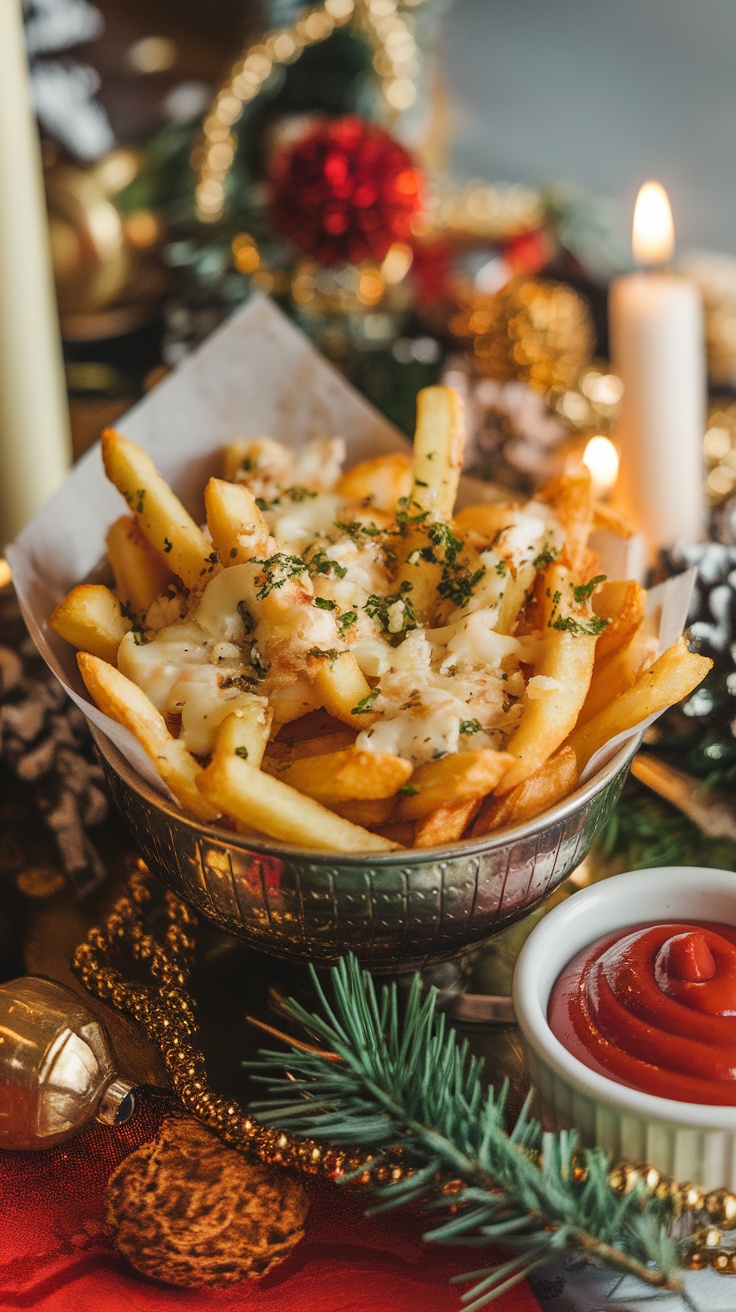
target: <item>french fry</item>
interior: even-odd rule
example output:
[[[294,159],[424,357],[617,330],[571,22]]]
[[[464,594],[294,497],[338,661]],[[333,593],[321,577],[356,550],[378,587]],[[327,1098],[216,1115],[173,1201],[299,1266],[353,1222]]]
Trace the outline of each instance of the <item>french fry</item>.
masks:
[[[274,741],[269,744],[268,753],[270,759],[277,763],[296,761],[337,751],[341,751],[352,746],[357,735],[346,728],[333,732],[329,732],[317,737],[296,741],[290,738]]]
[[[485,796],[495,788],[507,769],[514,764],[508,753],[485,749],[451,754],[418,766],[411,778],[410,788],[417,790],[409,795],[401,795],[395,812],[399,821],[421,819],[447,804],[448,797],[458,804]]]
[[[683,637],[660,655],[653,665],[640,674],[630,688],[616,697],[587,723],[570,734],[568,744],[576,753],[579,771],[583,770],[594,754],[615,736],[683,699],[700,683],[712,666],[712,660],[689,651]]]
[[[586,699],[578,717],[577,728],[586,723],[607,706],[613,697],[630,688],[640,673],[655,661],[658,649],[657,639],[646,634],[644,623],[614,651],[603,660],[599,662],[597,650],[591,682]]]
[[[588,540],[592,529],[594,512],[594,500],[591,476],[584,464],[575,473],[558,475],[540,494],[539,499],[551,507],[565,534],[565,543],[559,562],[569,570],[574,582],[578,584],[587,580],[594,571],[595,558],[588,548]]]
[[[595,501],[593,527],[595,531],[601,529],[612,533],[621,538],[628,539],[632,537],[636,531],[634,526],[619,509],[604,501]]]
[[[269,701],[274,713],[272,731],[274,738],[282,727],[299,720],[309,713],[319,708],[320,698],[315,685],[304,675],[296,675],[287,682],[273,686],[269,695]]]
[[[217,562],[209,542],[158,471],[147,452],[115,431],[108,428],[102,435],[102,456],[107,476],[123,495],[134,512],[143,535],[161,558],[190,590],[210,577]]]
[[[593,609],[596,615],[609,620],[599,637],[596,652],[596,661],[602,661],[632,635],[643,621],[646,604],[646,592],[635,580],[613,581],[607,580],[598,586],[592,598]]]
[[[501,531],[513,523],[519,509],[518,505],[506,502],[477,504],[465,507],[454,513],[453,527],[460,537],[469,532],[473,532],[490,544]]]
[[[400,848],[412,848],[415,844],[415,824],[411,822],[397,822],[392,820],[387,824],[376,826],[375,832],[382,837],[393,843]]]
[[[120,603],[111,590],[103,585],[83,584],[74,588],[57,606],[49,618],[50,627],[72,645],[114,665],[117,660],[117,652],[122,639],[132,626],[132,622],[121,613]]]
[[[113,666],[91,654],[80,652],[77,659],[85,685],[99,708],[106,714],[133,734],[151,759],[173,794],[184,808],[200,819],[207,821],[217,818],[222,808],[210,805],[198,790],[195,782],[202,768],[181,741],[170,734],[163,717],[141,689]]]
[[[571,747],[566,746],[559,749],[532,775],[501,797],[490,797],[485,800],[472,829],[472,837],[478,837],[505,828],[521,824],[554,806],[574,789],[578,775],[577,756]]]
[[[390,753],[375,753],[350,747],[343,750],[304,758],[290,762],[264,762],[264,769],[301,792],[330,806],[334,803],[362,799],[375,800],[393,797],[412,774],[412,763]]]
[[[312,849],[339,852],[370,852],[395,850],[397,844],[346,820],[272,776],[265,774],[237,755],[215,754],[208,767],[197,776],[197,784],[206,802],[211,808],[224,811],[235,819],[270,837]]]
[[[244,484],[211,478],[206,486],[204,496],[207,522],[214,544],[225,567],[244,563],[254,558],[269,556],[269,530],[253,495]]]
[[[419,848],[443,846],[460,840],[481,804],[480,799],[471,799],[465,802],[443,805],[416,822],[414,845]]]
[[[371,688],[350,651],[343,651],[335,658],[312,658],[317,666],[313,681],[316,694],[321,705],[333,716],[358,730],[370,725],[376,717],[369,712],[358,712],[354,709],[370,694]]]
[[[122,516],[110,527],[106,539],[108,557],[115,579],[115,587],[120,600],[128,606],[137,617],[143,618],[152,604],[173,580],[173,575],[164,561],[151,547],[142,533],[134,516]]]
[[[383,799],[365,799],[331,803],[329,808],[345,819],[368,828],[382,827],[388,824],[391,820],[395,806],[394,797]]]
[[[228,755],[235,754],[247,760],[256,768],[260,768],[268,741],[273,715],[272,709],[253,703],[252,705],[240,708],[227,715],[221,722],[218,728],[213,752]]]
[[[524,697],[522,717],[518,728],[507,743],[507,751],[515,758],[514,763],[500,781],[497,790],[500,794],[507,793],[535,773],[570,734],[585,699],[592,675],[596,638],[590,635],[551,630],[546,638],[541,662],[535,667],[535,674],[554,681],[553,685],[539,697],[531,698],[529,689]]]
[[[419,506],[436,518],[450,520],[453,511],[464,456],[465,429],[462,399],[453,388],[437,386],[422,389],[417,395],[417,412],[413,459],[414,499]]]
[[[413,482],[413,461],[410,453],[401,451],[364,460],[343,474],[336,488],[338,494],[348,500],[369,503],[371,507],[381,511],[395,513],[400,499],[411,494]]]

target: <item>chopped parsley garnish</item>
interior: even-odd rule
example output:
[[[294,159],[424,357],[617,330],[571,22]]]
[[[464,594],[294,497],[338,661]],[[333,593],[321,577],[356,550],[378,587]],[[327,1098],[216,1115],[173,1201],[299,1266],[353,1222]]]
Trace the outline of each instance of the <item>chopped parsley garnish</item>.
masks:
[[[349,536],[356,546],[361,550],[363,549],[365,544],[363,540],[364,537],[375,537],[380,535],[384,531],[373,522],[367,525],[359,523],[355,521],[351,522],[335,521],[335,527]]]
[[[147,645],[148,639],[141,625],[135,624],[132,630],[134,641],[136,645]]]
[[[337,605],[335,601],[331,599],[316,596],[313,603],[317,608],[328,611],[333,611],[337,609]]]
[[[611,621],[607,618],[595,616],[588,620],[579,620],[571,616],[558,616],[549,621],[548,627],[567,632],[575,636],[587,635],[598,636],[607,626]]]
[[[363,608],[369,617],[377,620],[382,630],[390,637],[400,640],[401,635],[417,627],[417,620],[410,602],[406,594],[413,588],[410,582],[404,581],[396,593],[383,596],[373,594],[367,598]],[[388,611],[397,604],[401,602],[400,625],[396,628],[390,627],[399,617],[398,609],[392,616]]]
[[[277,553],[271,557],[253,562],[261,567],[263,581],[256,595],[259,600],[263,600],[274,590],[281,589],[289,579],[296,577],[304,572],[305,568],[304,562],[300,557],[283,553]]]
[[[368,694],[360,700],[356,706],[351,709],[351,714],[354,715],[365,713],[370,711],[380,692],[380,688],[376,687]]]
[[[417,502],[412,495],[400,497],[395,517],[396,523],[400,525],[402,529],[407,525],[423,523],[429,515],[429,511],[422,509],[420,503]]]
[[[244,472],[253,472],[257,467],[256,461],[251,457],[245,457],[240,464],[240,469]]]
[[[357,613],[351,610],[344,613],[336,619],[336,624],[340,635],[344,638],[348,629],[357,621]]]
[[[247,760],[248,758],[248,751],[247,747],[243,746],[239,746],[234,749],[234,754],[242,759]]]
[[[457,566],[453,564],[444,566],[442,577],[437,587],[439,595],[446,597],[458,608],[463,609],[467,606],[477,585],[485,574],[485,570],[482,566],[474,572]]]
[[[132,610],[130,602],[119,602],[120,610],[122,617],[134,622],[135,616]]]
[[[256,496],[255,500],[257,508],[262,512],[268,511],[272,503],[270,503],[264,498],[260,496]]]
[[[419,789],[415,786],[409,783],[399,788],[398,793],[405,796],[415,796],[419,794]]]
[[[317,647],[314,647],[308,650],[307,655],[317,658],[324,659],[328,659],[332,663],[342,654],[336,649],[321,649]]]
[[[460,722],[459,729],[459,733],[462,735],[471,735],[481,731],[482,727],[480,723],[477,719],[468,719]]]
[[[324,548],[319,548],[314,554],[307,564],[307,569],[311,577],[333,573],[337,578],[344,579],[347,573],[347,569],[336,561],[328,558]]]
[[[281,495],[287,497],[293,502],[302,502],[308,499],[316,498],[317,492],[308,488],[296,485],[285,489]]]
[[[250,663],[258,680],[264,679],[268,673],[269,669],[269,665],[263,661],[258,648],[255,644],[251,647],[250,656]]]
[[[533,565],[535,570],[539,570],[552,563],[557,559],[559,553],[554,547],[546,547],[534,558]]]
[[[596,586],[606,580],[607,576],[604,574],[600,574],[591,578],[587,583],[577,586],[573,585],[572,590],[576,603],[582,604],[590,598]]]
[[[429,527],[428,535],[433,544],[437,547],[443,549],[445,562],[452,564],[463,547],[463,541],[455,537],[447,523],[443,522],[436,522]]]
[[[243,623],[245,634],[248,635],[254,631],[255,625],[253,618],[249,611],[245,602],[241,600],[237,604],[236,610]]]
[[[171,552],[173,544],[166,536],[164,539],[164,553],[167,554]]]
[[[138,514],[142,513],[146,494],[146,488],[136,489],[135,498],[136,504],[135,508]]]
[[[504,577],[507,571],[507,566],[505,560],[499,560],[495,566],[495,571],[499,577]]]

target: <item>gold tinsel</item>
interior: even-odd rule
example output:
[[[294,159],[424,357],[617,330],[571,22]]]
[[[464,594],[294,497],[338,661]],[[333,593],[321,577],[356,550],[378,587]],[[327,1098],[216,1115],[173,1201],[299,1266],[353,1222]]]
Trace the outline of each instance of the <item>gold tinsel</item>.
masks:
[[[497,292],[491,294],[469,289],[460,293],[459,307],[450,322],[450,330],[463,343],[470,346],[479,373],[503,381],[517,379],[526,381],[539,390],[573,386],[593,357],[595,337],[591,314],[586,301],[573,288],[561,283],[517,276],[512,278]]]

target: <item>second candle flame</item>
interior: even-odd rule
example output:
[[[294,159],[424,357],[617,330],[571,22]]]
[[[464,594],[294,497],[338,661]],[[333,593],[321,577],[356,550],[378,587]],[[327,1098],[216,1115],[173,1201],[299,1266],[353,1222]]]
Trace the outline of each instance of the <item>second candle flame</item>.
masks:
[[[671,209],[667,193],[658,182],[648,181],[641,187],[635,204],[633,224],[633,253],[635,261],[641,265],[660,265],[670,260],[674,251],[674,229]]]

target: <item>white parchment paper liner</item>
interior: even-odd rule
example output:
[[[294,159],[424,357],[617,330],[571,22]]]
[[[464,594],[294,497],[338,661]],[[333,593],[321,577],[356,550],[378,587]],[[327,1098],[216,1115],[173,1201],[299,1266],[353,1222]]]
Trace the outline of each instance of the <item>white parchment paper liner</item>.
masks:
[[[267,435],[295,449],[316,436],[343,436],[347,446],[347,464],[407,446],[406,439],[361,397],[267,298],[257,297],[225,323],[171,375],[116,423],[119,431],[145,448],[196,520],[203,521],[203,488],[210,474],[217,471],[217,453],[230,439]],[[119,494],[104,476],[99,445],[95,445],[78,463],[57,495],[39,512],[7,550],[15,588],[29,630],[43,658],[88,719],[110,738],[139,773],[162,793],[169,794],[152,763],[132,735],[101,713],[89,698],[78,671],[75,651],[48,627],[48,615],[71,588],[94,571],[104,556],[106,531],[125,509]],[[684,628],[695,570],[650,593],[650,607],[657,616],[661,650],[677,638]],[[493,499],[493,490],[473,480],[463,480],[461,501]],[[623,735],[590,762],[586,778],[602,766],[622,739],[639,730]]]

